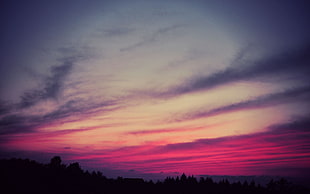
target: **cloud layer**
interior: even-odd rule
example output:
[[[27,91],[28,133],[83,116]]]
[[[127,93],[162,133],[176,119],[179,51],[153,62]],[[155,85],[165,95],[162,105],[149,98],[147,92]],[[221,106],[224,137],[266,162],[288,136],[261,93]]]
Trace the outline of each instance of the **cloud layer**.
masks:
[[[305,45],[307,46],[301,48],[278,54],[270,57],[264,58],[258,61],[252,61],[242,60],[242,53],[237,56],[235,60],[233,60],[233,65],[225,69],[211,74],[207,76],[195,76],[191,78],[176,86],[169,88],[167,91],[156,95],[163,96],[175,96],[189,93],[211,89],[220,86],[239,81],[254,81],[258,80],[263,81],[271,81],[273,80],[278,81],[279,78],[286,79],[294,79],[301,80],[306,83],[310,82],[309,81],[308,75],[310,71],[309,65],[310,61],[310,49],[309,45]],[[246,50],[242,52],[248,52]]]
[[[309,141],[309,118],[302,118],[288,123],[281,123],[271,126],[264,132],[259,132],[243,135],[214,138],[200,139],[190,142],[175,143],[163,145],[148,145],[130,146],[114,149],[100,149],[94,150],[90,153],[86,153],[88,149],[77,149],[72,147],[62,150],[53,150],[50,154],[61,154],[65,160],[74,161],[80,161],[88,168],[100,168],[126,170],[135,170],[138,174],[139,172],[150,173],[159,173],[163,171],[165,174],[183,173],[228,175],[272,175],[302,177],[308,176],[309,169],[308,162],[310,158],[309,152],[310,146]],[[12,143],[17,139],[12,138]],[[284,169],[291,169],[287,171]]]
[[[204,111],[202,107],[201,109],[203,110],[197,110],[196,112],[190,113],[185,114],[183,117],[176,119],[179,121],[183,119],[196,119],[198,118],[214,116],[237,111],[253,109],[261,109],[263,108],[275,106],[281,104],[287,104],[297,102],[301,103],[304,102],[309,102],[310,96],[310,87],[308,86],[306,87],[296,88],[287,90],[283,92],[270,94],[264,96],[256,97],[258,98],[248,100],[219,107],[209,110]]]
[[[64,61],[62,65],[52,67],[51,70],[52,75],[45,80],[43,88],[39,90],[37,89],[27,91],[21,96],[21,100],[20,105],[22,108],[26,108],[34,105],[39,102],[43,100],[52,99],[56,99],[58,96],[63,86],[65,78],[67,77],[73,67],[73,62],[71,61]]]

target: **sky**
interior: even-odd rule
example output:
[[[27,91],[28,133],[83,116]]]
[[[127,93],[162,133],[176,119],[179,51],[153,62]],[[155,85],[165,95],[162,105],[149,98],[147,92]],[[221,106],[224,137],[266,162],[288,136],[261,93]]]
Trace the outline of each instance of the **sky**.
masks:
[[[310,1],[290,0],[256,1],[174,0],[140,1],[110,0],[83,0],[49,1],[41,0],[17,1],[1,1],[0,62],[0,158],[21,157],[48,162],[51,157],[59,155],[65,163],[79,162],[84,169],[96,169],[111,177],[120,176],[136,176],[179,175],[183,173],[192,175],[271,176],[309,177],[310,169]]]

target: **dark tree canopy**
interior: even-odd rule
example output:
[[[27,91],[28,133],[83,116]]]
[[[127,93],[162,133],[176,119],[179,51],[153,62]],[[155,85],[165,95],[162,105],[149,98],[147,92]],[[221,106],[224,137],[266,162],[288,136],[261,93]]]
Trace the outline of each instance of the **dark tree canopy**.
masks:
[[[51,158],[50,162],[50,166],[53,167],[58,168],[62,165],[61,164],[62,161],[60,156],[53,156],[55,157]]]
[[[265,187],[256,184],[254,181],[241,183],[242,182],[231,183],[227,180],[222,180],[218,182],[214,182],[210,177],[206,178],[202,177],[198,180],[193,176],[187,176],[183,174],[179,177],[168,177],[163,181],[157,181],[156,183],[138,178],[127,178],[119,177],[116,179],[107,179],[100,171],[94,172],[83,171],[78,162],[71,163],[67,166],[63,164],[60,156],[56,156],[51,159],[50,164],[41,164],[28,159],[20,159],[0,160],[0,179],[2,180],[0,190],[1,193],[10,193],[14,194],[20,193],[39,194],[43,193],[50,194],[54,193],[63,194],[71,193],[78,194],[86,193],[99,194],[108,194],[129,193],[138,194],[142,193],[155,194],[188,194],[197,193],[220,194],[235,194],[233,193],[244,194],[252,193],[259,194],[306,194],[310,193],[310,189],[303,187],[294,185],[283,179],[270,181]]]

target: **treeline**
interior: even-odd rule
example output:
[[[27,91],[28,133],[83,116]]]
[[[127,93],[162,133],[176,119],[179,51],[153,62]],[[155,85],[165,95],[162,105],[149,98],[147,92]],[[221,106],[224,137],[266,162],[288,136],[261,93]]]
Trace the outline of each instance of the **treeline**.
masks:
[[[64,193],[85,194],[116,194],[121,193],[140,194],[166,194],[187,194],[194,193],[217,194],[232,194],[236,193],[241,194],[255,193],[260,194],[272,194],[276,193],[287,194],[293,194],[298,193],[303,194],[310,193],[309,189],[299,186],[294,185],[283,179],[276,181],[271,181],[265,186],[256,185],[254,181],[249,183],[246,181],[242,183],[241,182],[231,183],[227,180],[223,180],[219,182],[215,182],[210,178],[205,178],[201,177],[198,181],[194,176],[187,176],[184,174],[179,177],[168,177],[163,181],[154,182],[136,178],[125,178],[119,177],[116,179],[111,179],[104,176],[101,172],[97,171],[90,172],[82,170],[78,162],[67,165],[63,165],[60,157],[56,156],[51,159],[50,164],[42,164],[32,160],[26,159],[20,159],[0,160],[0,193],[25,193],[30,194],[41,193],[50,194],[55,193],[60,194]]]

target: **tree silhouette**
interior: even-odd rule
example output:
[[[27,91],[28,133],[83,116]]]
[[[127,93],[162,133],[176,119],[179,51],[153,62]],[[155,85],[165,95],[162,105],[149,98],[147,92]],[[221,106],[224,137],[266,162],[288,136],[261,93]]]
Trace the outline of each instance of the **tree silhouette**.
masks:
[[[250,193],[259,194],[306,194],[310,193],[309,188],[294,185],[283,178],[277,181],[271,180],[266,186],[256,185],[254,181],[251,181],[250,184],[246,181],[242,183],[240,181],[232,183],[225,179],[215,183],[210,177],[205,178],[201,177],[198,182],[195,176],[187,176],[183,173],[180,177],[168,177],[163,181],[157,181],[156,183],[137,178],[127,178],[119,177],[116,179],[109,179],[104,176],[98,171],[89,172],[83,171],[78,162],[71,163],[67,167],[63,164],[59,156],[56,156],[51,159],[49,164],[44,165],[28,159],[20,159],[0,160],[0,179],[1,180],[0,193],[30,193],[34,194],[45,193],[50,194],[54,193],[63,194],[71,193],[78,194],[82,193],[101,194],[108,194],[131,193],[138,194],[142,193],[155,194],[159,193],[164,194],[188,194],[197,193],[220,194],[233,193],[244,194]]]
[[[81,168],[79,163],[77,162],[76,162],[69,164],[69,166],[67,168],[68,171],[76,175],[84,173],[83,172],[83,170]]]
[[[62,161],[60,156],[53,156],[55,157],[51,158],[50,162],[50,166],[53,168],[60,168],[61,167],[61,163]]]

